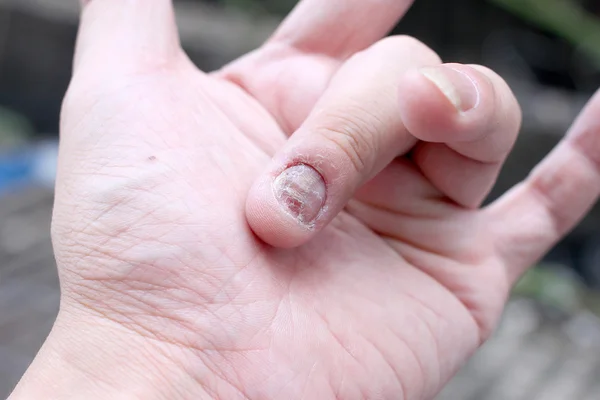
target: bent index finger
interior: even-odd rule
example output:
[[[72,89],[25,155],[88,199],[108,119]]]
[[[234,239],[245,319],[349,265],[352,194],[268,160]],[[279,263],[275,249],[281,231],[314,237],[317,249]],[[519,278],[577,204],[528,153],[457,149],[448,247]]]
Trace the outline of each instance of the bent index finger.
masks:
[[[400,109],[405,125],[412,134],[422,141],[413,154],[413,159],[426,177],[444,194],[464,207],[478,207],[493,185],[500,169],[516,140],[520,128],[521,116],[520,108],[512,92],[504,80],[487,68],[470,65],[446,64],[446,65],[423,69],[407,75],[400,89]]]
[[[388,33],[405,13],[412,4],[414,0],[303,0],[290,15],[276,32],[270,41],[283,43],[303,52],[321,54],[338,59],[345,59],[349,56],[368,47],[376,42]]]

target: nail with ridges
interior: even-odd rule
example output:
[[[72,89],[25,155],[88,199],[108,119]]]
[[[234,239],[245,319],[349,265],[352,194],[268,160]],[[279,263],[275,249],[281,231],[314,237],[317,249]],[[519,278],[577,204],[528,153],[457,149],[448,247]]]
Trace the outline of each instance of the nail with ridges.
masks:
[[[318,216],[325,203],[326,197],[326,185],[321,175],[313,168],[305,164],[298,164],[283,171],[273,182],[273,190],[276,198],[284,211],[298,220],[301,224],[310,225]]]
[[[466,112],[476,107],[479,101],[479,90],[474,81],[465,73],[456,69],[445,66],[438,66],[436,67],[423,67],[420,71],[424,76],[439,88],[439,89],[458,111]]]

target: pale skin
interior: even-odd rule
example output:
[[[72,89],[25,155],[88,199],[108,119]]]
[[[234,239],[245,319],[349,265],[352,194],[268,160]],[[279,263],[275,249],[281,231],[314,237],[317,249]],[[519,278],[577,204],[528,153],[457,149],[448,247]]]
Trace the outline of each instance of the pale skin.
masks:
[[[519,276],[582,218],[600,194],[600,98],[593,99],[562,143],[522,184],[488,207],[479,208],[519,132],[520,110],[506,83],[484,67],[440,63],[434,52],[412,38],[394,37],[379,41],[410,6],[409,0],[304,0],[269,41],[255,52],[210,75],[197,70],[180,50],[170,0],[94,0],[84,3],[74,76],[64,103],[53,237],[62,287],[61,309],[54,330],[10,399],[431,399],[494,330],[510,289]],[[326,187],[316,218],[302,218],[278,205],[274,182],[287,167],[300,165]]]

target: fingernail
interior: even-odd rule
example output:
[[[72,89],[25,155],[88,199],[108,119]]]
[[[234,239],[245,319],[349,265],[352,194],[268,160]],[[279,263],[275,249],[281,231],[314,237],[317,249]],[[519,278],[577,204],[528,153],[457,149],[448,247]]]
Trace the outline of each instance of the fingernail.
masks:
[[[474,81],[466,74],[456,69],[446,66],[438,66],[434,67],[425,67],[419,71],[428,79],[437,86],[458,111],[465,112],[471,110],[476,106],[479,100],[479,91]]]
[[[304,225],[310,225],[317,217],[325,203],[326,197],[326,185],[321,175],[316,170],[309,166],[304,164],[300,164],[291,167],[282,172],[274,181],[273,186],[274,194],[283,210]]]

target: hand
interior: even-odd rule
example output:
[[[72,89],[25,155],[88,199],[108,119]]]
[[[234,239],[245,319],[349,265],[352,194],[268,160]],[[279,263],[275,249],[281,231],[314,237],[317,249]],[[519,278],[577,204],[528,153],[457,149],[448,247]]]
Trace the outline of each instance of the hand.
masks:
[[[409,5],[407,0],[305,0],[264,47],[210,76],[195,69],[179,47],[170,1],[92,0],[84,9],[72,83],[64,107],[53,235],[63,294],[60,314],[50,337],[11,399],[45,398],[234,399],[431,399],[490,333],[500,315],[509,289],[522,272],[573,226],[594,202],[600,190],[598,122],[594,120],[600,100],[594,101],[564,142],[527,180],[490,207],[479,209],[517,135],[520,117],[514,97],[499,77],[483,67],[442,64],[434,53],[416,40],[400,36],[377,42]]]

